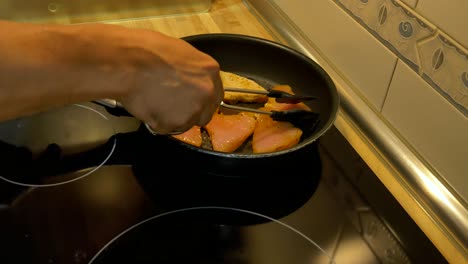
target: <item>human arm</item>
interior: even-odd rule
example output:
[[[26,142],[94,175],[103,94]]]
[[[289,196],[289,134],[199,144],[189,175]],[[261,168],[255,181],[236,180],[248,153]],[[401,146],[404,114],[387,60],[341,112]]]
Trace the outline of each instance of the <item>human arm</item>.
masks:
[[[37,112],[72,103],[104,98],[112,98],[121,102],[134,116],[150,125],[155,131],[163,134],[175,131],[184,131],[194,125],[205,125],[223,98],[223,91],[219,73],[219,65],[213,58],[197,50],[181,39],[171,37],[155,31],[140,29],[131,29],[120,26],[102,24],[72,25],[52,25],[21,23],[0,21],[0,121]]]

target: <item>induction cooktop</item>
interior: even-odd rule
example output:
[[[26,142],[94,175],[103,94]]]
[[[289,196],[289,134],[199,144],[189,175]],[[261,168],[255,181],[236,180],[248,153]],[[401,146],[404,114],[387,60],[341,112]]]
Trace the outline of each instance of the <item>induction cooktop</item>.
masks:
[[[110,116],[99,106],[85,103],[68,106],[32,116],[0,123],[0,234],[0,263],[277,263],[446,263],[444,259],[356,153],[334,126],[308,149],[305,161],[285,165],[290,167],[286,173],[256,180],[251,177],[224,177],[196,171],[185,171],[177,160],[171,161],[176,165],[172,171],[164,158],[155,158],[152,166],[134,167],[133,136],[124,142],[113,136],[117,133],[133,133],[139,123],[131,118],[118,118]],[[164,156],[165,148],[153,150],[155,157]],[[148,188],[148,178],[152,186]]]

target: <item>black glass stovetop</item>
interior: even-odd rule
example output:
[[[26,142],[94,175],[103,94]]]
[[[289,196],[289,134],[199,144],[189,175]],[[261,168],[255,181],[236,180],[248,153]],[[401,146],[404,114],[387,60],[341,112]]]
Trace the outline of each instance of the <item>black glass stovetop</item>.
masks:
[[[30,117],[0,123],[0,157],[2,161],[0,172],[0,263],[247,263],[416,263],[423,259],[429,263],[444,263],[442,258],[409,218],[384,190],[339,132],[334,127],[307,150],[305,160],[292,165],[282,176],[266,170],[267,176],[257,180],[247,177],[226,177],[184,170],[184,165],[175,160],[170,165],[164,158],[165,149],[154,149],[154,163],[144,167],[132,167],[132,141],[123,142],[111,137],[117,133],[132,133],[137,125],[134,120],[114,118],[98,107],[87,104],[79,104]],[[377,190],[379,196],[366,196],[359,185],[364,177],[374,178],[374,183],[366,187]],[[383,196],[386,211],[393,213],[379,214],[375,207],[376,202]],[[98,155],[80,155],[98,148]],[[142,177],[152,182],[151,189],[141,181]],[[65,154],[73,159],[56,159]],[[391,226],[392,219],[398,219],[396,227]]]

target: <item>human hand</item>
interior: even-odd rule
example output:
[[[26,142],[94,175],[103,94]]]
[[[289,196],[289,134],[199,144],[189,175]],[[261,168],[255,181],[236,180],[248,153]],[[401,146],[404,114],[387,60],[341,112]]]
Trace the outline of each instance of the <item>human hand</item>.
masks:
[[[0,20],[0,33],[7,37],[0,41],[0,87],[0,101],[3,107],[0,116],[0,120],[26,115],[73,103],[108,98],[119,100],[130,113],[148,125],[157,133],[164,134],[176,131],[185,131],[195,125],[205,125],[211,118],[223,98],[224,93],[220,76],[220,66],[212,57],[199,51],[181,39],[168,36],[152,30],[133,29],[122,26],[98,23],[92,24],[63,25],[8,22]]]
[[[105,27],[107,36],[104,41],[107,45],[106,49],[101,51],[99,55],[110,67],[112,72],[119,72],[117,80],[113,85],[128,87],[124,93],[120,93],[116,99],[133,115],[150,126],[153,131],[159,134],[166,134],[176,131],[184,132],[195,125],[203,126],[208,123],[224,97],[224,91],[220,76],[220,67],[217,61],[210,56],[198,50],[182,39],[171,37],[155,31],[139,29],[129,29],[122,27]],[[115,90],[123,90],[120,86]]]
[[[157,32],[146,30],[128,31],[127,38],[120,42],[122,51],[121,55],[128,64],[126,76],[132,80],[131,88],[119,100],[130,113],[150,126],[153,131],[159,134],[166,134],[176,131],[183,132],[195,125],[203,126],[208,123],[225,95],[220,77],[220,66],[212,57],[199,51],[181,39],[170,37]]]

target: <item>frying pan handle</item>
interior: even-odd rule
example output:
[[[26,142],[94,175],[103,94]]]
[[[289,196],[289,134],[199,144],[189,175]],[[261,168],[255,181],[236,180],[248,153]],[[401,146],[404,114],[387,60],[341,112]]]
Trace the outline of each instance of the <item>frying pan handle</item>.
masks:
[[[102,144],[83,152],[65,155],[61,146],[55,143],[49,144],[45,150],[40,153],[37,158],[33,158],[32,151],[25,147],[20,147],[4,142],[0,141],[0,157],[3,163],[0,169],[0,174],[10,179],[31,184],[39,184],[43,178],[58,177],[65,175],[69,173],[98,166],[105,160],[105,165],[133,165],[135,161],[135,157],[141,143],[142,137],[141,131],[133,131],[135,132],[120,133],[113,135]]]
[[[106,111],[110,114],[114,116],[120,117],[121,116],[133,117],[133,115],[126,110],[121,103],[117,102],[116,100],[110,99],[99,99],[97,100],[93,100],[92,102],[98,105],[105,107]]]
[[[112,99],[99,99],[97,100],[93,100],[92,102],[98,105],[105,107],[106,111],[112,115],[120,117],[120,116],[135,117],[125,109],[122,104]],[[151,134],[155,135],[159,134],[157,132],[153,131],[153,130],[149,125],[145,123],[146,128],[148,129]],[[183,133],[185,131],[175,131],[173,132],[167,134],[169,135],[175,135]]]

